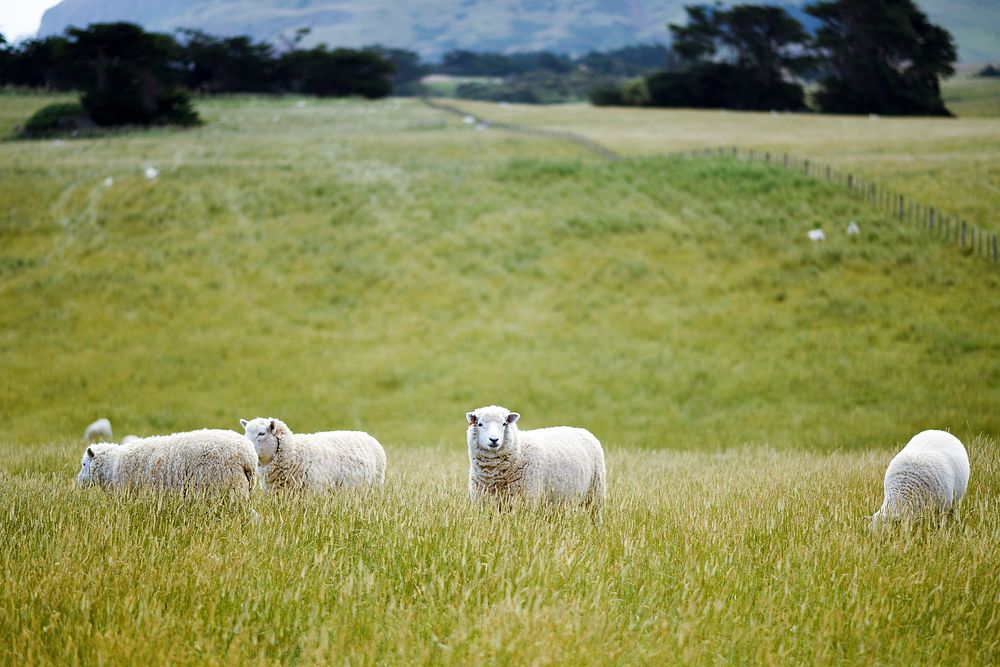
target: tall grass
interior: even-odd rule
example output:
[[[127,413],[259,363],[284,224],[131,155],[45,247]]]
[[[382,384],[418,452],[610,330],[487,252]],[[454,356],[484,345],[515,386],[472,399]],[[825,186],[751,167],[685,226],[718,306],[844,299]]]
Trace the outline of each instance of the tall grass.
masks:
[[[390,448],[390,473],[385,492],[286,499],[255,497],[259,524],[206,505],[155,495],[126,496],[72,488],[66,467],[37,472],[36,456],[54,464],[78,453],[75,444],[6,448],[0,503],[1,542],[0,659],[9,664],[289,664],[341,663],[463,664],[489,662],[528,664],[745,663],[992,664],[1000,652],[1000,586],[998,572],[1000,461],[995,438],[970,440],[973,476],[960,523],[870,534],[867,519],[881,501],[880,476],[892,452],[814,454],[750,447],[718,453],[653,452],[616,448],[608,452],[612,493],[599,523],[584,512],[518,508],[503,514],[465,501],[466,461],[458,438],[454,447]]]
[[[997,406],[1000,374],[994,312],[1000,273],[824,184],[767,165],[638,157],[605,165],[571,144],[474,130],[411,102],[319,102],[236,98],[202,102],[206,126],[72,141],[0,143],[0,417],[4,424],[0,461],[0,662],[17,664],[614,663],[708,662],[989,664],[997,659],[1000,622]],[[210,503],[146,494],[118,495],[70,485],[82,449],[75,439],[95,416],[110,416],[119,437],[211,426],[227,428],[256,415],[282,416],[298,432],[340,427],[368,429],[387,446],[390,472],[385,492],[277,500],[256,494],[260,523]],[[464,411],[494,401],[520,411],[526,428],[567,422],[592,429],[607,447],[611,496],[599,522],[584,513],[521,507],[502,515],[465,501]],[[961,523],[873,535],[865,527],[880,501],[880,477],[897,446],[926,426],[951,429],[968,443],[974,472]],[[48,98],[0,96],[0,118],[8,120]],[[804,232],[820,225],[829,242],[809,243]],[[842,230],[851,219],[863,230],[853,241]],[[160,169],[155,182],[142,177],[147,164]]]

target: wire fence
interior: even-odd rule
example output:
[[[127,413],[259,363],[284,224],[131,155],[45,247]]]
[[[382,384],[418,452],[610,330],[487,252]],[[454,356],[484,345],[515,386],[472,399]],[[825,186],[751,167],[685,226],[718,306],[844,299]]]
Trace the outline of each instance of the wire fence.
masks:
[[[996,264],[1000,259],[998,252],[998,235],[905,195],[891,190],[876,182],[813,160],[782,153],[732,146],[693,149],[669,153],[664,156],[674,158],[729,157],[746,161],[757,161],[780,167],[844,187],[854,196],[902,221],[918,225],[945,241],[956,245],[968,254],[990,259]],[[528,127],[511,123],[489,121],[458,107],[422,97],[423,103],[432,108],[466,118],[481,126],[496,128],[518,133],[572,142],[607,160],[619,160],[622,156],[614,151],[583,136],[572,132]]]

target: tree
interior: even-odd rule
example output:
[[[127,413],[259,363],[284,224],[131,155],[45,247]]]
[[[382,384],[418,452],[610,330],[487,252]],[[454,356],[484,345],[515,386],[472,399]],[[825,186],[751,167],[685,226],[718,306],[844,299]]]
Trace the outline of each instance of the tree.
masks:
[[[280,65],[283,75],[293,91],[320,96],[346,96],[357,95],[372,99],[388,96],[392,91],[393,63],[375,50],[335,49],[331,51],[324,44],[310,49],[292,51],[282,55]]]
[[[816,43],[827,59],[830,74],[821,80],[822,89],[816,98],[821,110],[836,113],[868,113],[914,115],[951,115],[941,100],[939,78],[952,75],[957,56],[953,39],[947,31],[931,22],[912,0],[837,0],[820,2],[805,9],[823,23],[816,36]]]
[[[187,94],[176,85],[180,75],[179,47],[170,35],[146,33],[140,26],[128,23],[91,24],[87,29],[68,28],[67,58],[86,66],[80,82],[83,92],[81,103],[96,124],[105,125],[195,124],[199,121]]]
[[[242,36],[224,38],[216,37],[195,29],[183,29],[179,31],[185,39],[181,49],[181,58],[185,65],[184,83],[190,89],[208,93],[231,92],[275,92],[277,85],[274,48],[266,42],[254,42],[250,37]]]
[[[729,9],[718,6],[687,6],[688,20],[685,25],[672,24],[668,26],[673,36],[673,50],[681,61],[678,71],[653,75],[648,83],[652,104],[671,106],[677,105],[750,109],[797,109],[805,107],[802,86],[786,80],[786,76],[799,74],[809,67],[812,61],[807,48],[809,36],[801,24],[780,7],[748,5],[737,5]]]

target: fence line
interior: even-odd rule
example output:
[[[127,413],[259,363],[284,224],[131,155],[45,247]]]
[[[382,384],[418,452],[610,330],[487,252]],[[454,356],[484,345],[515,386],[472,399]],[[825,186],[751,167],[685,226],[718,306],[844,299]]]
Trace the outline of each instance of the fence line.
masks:
[[[916,201],[906,195],[895,192],[872,180],[856,176],[852,173],[836,169],[830,165],[817,163],[811,160],[784,153],[780,154],[732,146],[725,146],[674,152],[667,156],[678,158],[713,157],[730,157],[747,161],[758,161],[780,166],[798,173],[843,186],[853,195],[873,206],[887,212],[899,220],[919,225],[930,233],[958,246],[969,254],[990,259],[994,262],[1000,261],[998,254],[998,234],[978,227],[934,207]]]
[[[664,157],[688,159],[699,157],[730,157],[747,161],[756,161],[778,166],[844,187],[854,196],[879,209],[886,211],[899,220],[919,225],[929,233],[958,246],[969,254],[990,259],[996,264],[1000,259],[998,252],[998,234],[969,224],[965,221],[889,189],[876,182],[833,167],[786,153],[779,154],[757,149],[724,146],[703,148],[667,153]],[[420,97],[421,101],[429,107],[452,114],[471,118],[478,124],[524,134],[546,137],[575,143],[607,160],[619,160],[622,156],[614,151],[583,136],[572,132],[528,127],[511,123],[495,122],[477,116],[452,105],[441,103],[426,97]]]

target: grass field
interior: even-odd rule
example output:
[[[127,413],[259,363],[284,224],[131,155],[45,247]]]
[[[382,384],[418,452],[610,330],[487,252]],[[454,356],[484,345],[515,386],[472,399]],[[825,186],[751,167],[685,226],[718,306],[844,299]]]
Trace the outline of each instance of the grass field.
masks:
[[[629,155],[651,155],[711,146],[734,146],[789,153],[846,170],[987,229],[1000,231],[995,209],[1000,192],[1000,117],[942,118],[877,118],[804,114],[739,113],[719,111],[597,108],[585,104],[544,106],[512,105],[505,108],[489,103],[462,101],[460,105],[488,119],[576,132]],[[970,104],[983,110],[1000,97],[1000,89],[989,94],[979,90],[980,98]],[[971,96],[977,88],[971,86],[959,94]]]
[[[642,153],[624,129],[639,112],[590,110],[574,123],[607,124],[599,139],[636,157],[605,164],[573,144],[474,129],[412,101],[330,102],[241,98],[201,101],[202,129],[124,133],[94,140],[0,143],[0,363],[9,379],[0,388],[0,526],[2,663],[593,663],[720,662],[990,664],[1000,651],[999,513],[1000,360],[996,324],[1000,270],[863,205],[832,185],[764,165],[722,160],[673,160]],[[238,417],[280,416],[296,431],[357,427],[374,433],[390,454],[388,485],[383,495],[253,501],[262,521],[251,527],[241,513],[170,497],[129,497],[73,488],[83,426],[98,416],[110,416],[118,436],[205,427],[236,428]],[[494,401],[520,411],[524,428],[564,423],[591,428],[607,448],[611,496],[600,524],[575,511],[494,513],[465,503],[464,411]],[[949,428],[968,444],[974,473],[961,524],[873,536],[864,522],[880,503],[881,476],[894,451],[917,430]],[[0,130],[12,127],[51,97],[0,96]],[[948,121],[956,134],[988,151],[991,121]],[[924,126],[907,150],[940,156],[936,120]],[[512,109],[518,120],[557,121],[568,109]],[[949,158],[972,179],[980,160],[972,149]],[[731,114],[730,122],[756,133],[771,117]],[[711,125],[711,116],[677,112],[672,122]],[[828,243],[811,245],[804,233],[817,225],[827,230]],[[863,234],[852,242],[842,229],[856,219]]]

